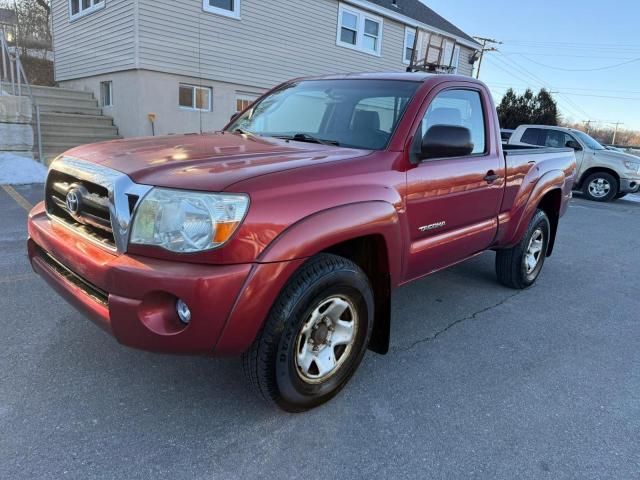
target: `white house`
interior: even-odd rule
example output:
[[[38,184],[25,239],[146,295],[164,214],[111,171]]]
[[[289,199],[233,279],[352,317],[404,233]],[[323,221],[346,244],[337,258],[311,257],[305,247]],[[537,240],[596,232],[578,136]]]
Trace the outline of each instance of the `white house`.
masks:
[[[362,71],[397,71],[406,69],[413,51],[416,27],[431,32],[433,39],[439,39],[445,53],[453,59],[453,71],[470,76],[479,43],[417,0],[64,0],[53,0],[52,14],[56,80],[60,86],[93,92],[104,114],[112,116],[122,136],[144,136],[154,134],[187,133],[219,129],[235,113],[268,89],[285,80],[301,76]]]

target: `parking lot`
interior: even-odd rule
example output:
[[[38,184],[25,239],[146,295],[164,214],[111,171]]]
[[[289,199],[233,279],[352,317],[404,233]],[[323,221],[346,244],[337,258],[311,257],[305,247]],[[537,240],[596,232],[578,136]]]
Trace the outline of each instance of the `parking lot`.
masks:
[[[533,478],[638,479],[640,469],[640,306],[638,262],[640,249],[640,203],[624,200],[611,204],[595,204],[576,197],[562,223],[554,256],[550,258],[535,288],[519,293],[496,284],[491,253],[400,289],[394,297],[392,351],[386,357],[368,353],[358,373],[344,391],[330,403],[307,414],[285,414],[264,405],[249,393],[238,360],[164,356],[131,350],[121,346],[60,299],[30,269],[25,254],[26,208],[41,198],[41,185],[0,189],[0,322],[0,479],[65,478],[299,478]]]

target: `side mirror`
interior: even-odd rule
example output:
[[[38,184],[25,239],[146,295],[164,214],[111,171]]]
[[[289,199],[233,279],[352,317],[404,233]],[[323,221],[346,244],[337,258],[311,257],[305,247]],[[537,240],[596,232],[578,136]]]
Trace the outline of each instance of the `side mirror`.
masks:
[[[577,141],[573,140],[568,140],[565,145],[567,148],[571,148],[575,150],[575,151],[579,151],[583,149],[582,148],[580,144]]]
[[[420,159],[442,158],[457,157],[470,155],[473,151],[474,145],[471,140],[471,134],[470,130],[464,127],[448,125],[436,125],[429,128],[422,140]]]

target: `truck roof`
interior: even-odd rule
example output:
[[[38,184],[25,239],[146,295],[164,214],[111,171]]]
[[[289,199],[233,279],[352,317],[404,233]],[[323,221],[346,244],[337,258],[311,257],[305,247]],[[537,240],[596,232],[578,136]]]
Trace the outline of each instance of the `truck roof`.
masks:
[[[567,132],[582,132],[579,130],[567,127],[558,126],[544,125],[528,124],[524,124],[526,125],[521,125],[517,128],[520,129],[530,128],[545,129],[550,129],[562,131]]]
[[[431,79],[454,80],[477,83],[483,85],[482,82],[467,76],[443,74],[436,74],[420,72],[361,72],[359,73],[337,74],[332,74],[319,76],[303,77],[295,79],[295,81],[306,80],[327,80],[350,79],[385,80],[400,80],[407,81],[424,82]]]

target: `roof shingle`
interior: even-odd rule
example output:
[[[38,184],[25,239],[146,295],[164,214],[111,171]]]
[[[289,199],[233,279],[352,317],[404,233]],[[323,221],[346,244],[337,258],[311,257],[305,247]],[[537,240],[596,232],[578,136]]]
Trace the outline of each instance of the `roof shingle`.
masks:
[[[393,0],[367,0],[370,2],[393,12],[398,13],[453,35],[474,43],[478,42],[447,20],[428,7],[419,0],[396,0],[395,5]]]

